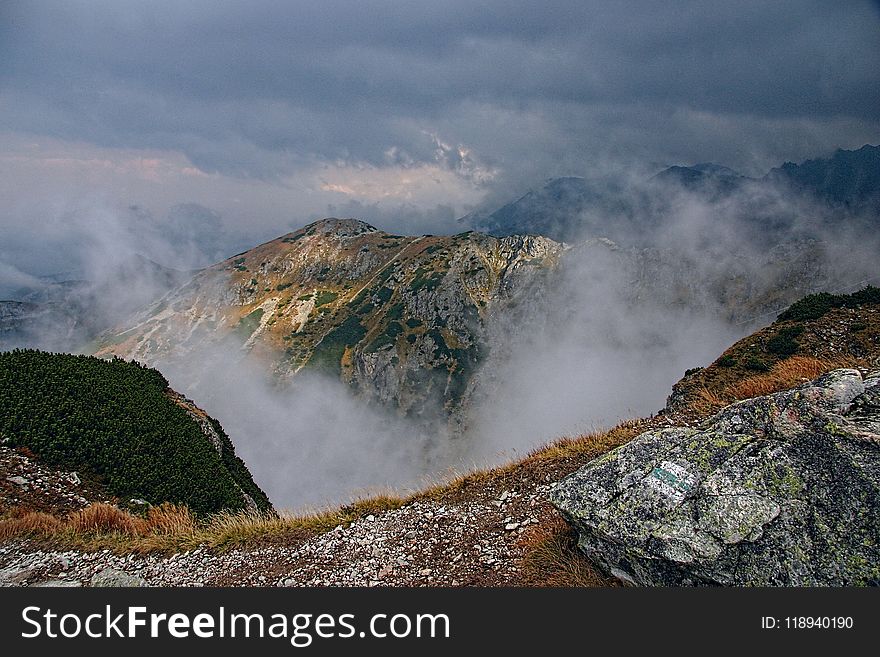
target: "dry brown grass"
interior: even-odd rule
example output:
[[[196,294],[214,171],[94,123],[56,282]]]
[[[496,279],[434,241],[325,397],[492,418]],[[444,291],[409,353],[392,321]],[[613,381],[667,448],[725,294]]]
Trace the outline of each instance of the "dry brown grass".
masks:
[[[119,533],[131,536],[143,536],[149,531],[149,526],[146,520],[121,510],[114,506],[103,503],[94,503],[87,507],[69,515],[64,523],[64,528],[77,534],[100,534]]]
[[[862,364],[858,361],[850,358],[838,359],[820,359],[808,356],[793,356],[776,363],[769,372],[744,379],[725,388],[724,396],[731,400],[741,400],[770,394],[789,389],[800,384],[814,379],[834,369],[845,367],[856,367]]]
[[[711,415],[730,403],[732,400],[728,397],[706,387],[701,387],[696,393],[694,400],[691,403],[691,408],[701,415]]]
[[[401,506],[407,500],[389,495],[354,501],[343,508],[296,515],[252,512],[222,512],[203,519],[196,518],[187,508],[166,503],[149,509],[144,518],[104,503],[96,503],[61,518],[40,511],[0,518],[0,541],[28,539],[49,546],[90,550],[109,549],[119,552],[147,553],[152,552],[170,553],[204,546],[213,549],[225,549],[238,546],[279,543],[286,540],[306,538],[332,529],[338,525],[349,523],[362,516]]]
[[[196,519],[187,507],[177,506],[169,503],[165,503],[149,509],[146,517],[146,521],[150,529],[154,533],[162,535],[180,535],[194,532],[196,525]]]
[[[86,549],[99,549],[106,548],[139,552],[168,549],[173,549],[179,546],[193,546],[196,539],[197,522],[187,508],[166,503],[150,509],[144,518],[104,503],[94,503],[89,506],[60,518],[43,512],[30,512],[19,516],[13,515],[0,519],[0,540],[29,539],[53,545]]]
[[[526,586],[539,587],[599,587],[620,585],[617,581],[604,575],[578,550],[575,530],[562,518],[554,513],[529,529],[520,540],[524,551],[522,563],[523,578],[521,583]]]
[[[555,461],[575,458],[580,459],[584,458],[591,459],[599,456],[627,442],[639,432],[646,422],[642,419],[636,419],[622,422],[610,430],[596,432],[575,437],[569,437],[563,438],[547,446],[533,450],[522,463],[546,461]],[[517,463],[513,467],[521,465]]]
[[[53,535],[59,531],[64,524],[54,516],[43,512],[29,512],[19,516],[14,516],[0,520],[0,541],[33,536]]]

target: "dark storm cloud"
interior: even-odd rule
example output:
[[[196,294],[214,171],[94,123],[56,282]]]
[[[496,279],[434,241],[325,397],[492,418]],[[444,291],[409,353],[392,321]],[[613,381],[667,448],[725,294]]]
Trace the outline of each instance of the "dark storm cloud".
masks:
[[[432,2],[4,2],[0,48],[3,122],[8,129],[110,146],[180,150],[205,171],[270,178],[316,162],[335,161],[387,164],[389,148],[415,163],[438,162],[432,131],[453,145],[465,144],[511,177],[520,169],[551,174],[554,166],[575,170],[597,156],[620,155],[666,162],[726,157],[729,165],[761,166],[877,139],[880,107],[880,15],[874,2],[775,2],[470,2],[452,0]]]

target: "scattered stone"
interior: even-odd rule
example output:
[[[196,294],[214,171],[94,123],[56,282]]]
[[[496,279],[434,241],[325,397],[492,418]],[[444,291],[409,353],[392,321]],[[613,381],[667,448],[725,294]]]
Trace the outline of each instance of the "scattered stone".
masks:
[[[108,567],[95,574],[91,579],[90,583],[92,587],[148,587],[149,585],[143,578],[138,576],[129,574],[123,571]]]
[[[38,587],[80,587],[82,586],[81,582],[74,580],[62,580],[54,579],[41,582],[35,583],[31,586]]]
[[[28,565],[20,567],[10,567],[0,570],[0,586],[15,586],[24,582],[39,568],[35,565]]]

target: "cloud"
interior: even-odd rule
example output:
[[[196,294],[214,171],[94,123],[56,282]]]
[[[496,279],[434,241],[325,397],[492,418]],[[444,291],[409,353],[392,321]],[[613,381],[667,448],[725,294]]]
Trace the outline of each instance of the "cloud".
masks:
[[[0,44],[3,121],[13,131],[84,141],[107,147],[178,151],[204,172],[268,179],[286,176],[321,161],[386,166],[386,153],[398,151],[419,165],[441,162],[468,181],[482,182],[559,162],[584,169],[597,155],[632,155],[658,161],[702,161],[723,155],[731,167],[771,164],[875,140],[880,124],[880,74],[871,62],[880,60],[879,15],[872,3],[772,2],[685,2],[672,11],[665,4],[647,1],[628,5],[607,1],[499,2],[478,4],[448,0],[425,6],[391,2],[211,3],[6,2]],[[766,144],[769,124],[777,138]],[[739,148],[718,149],[736,139]],[[425,144],[424,133],[440,136]]]

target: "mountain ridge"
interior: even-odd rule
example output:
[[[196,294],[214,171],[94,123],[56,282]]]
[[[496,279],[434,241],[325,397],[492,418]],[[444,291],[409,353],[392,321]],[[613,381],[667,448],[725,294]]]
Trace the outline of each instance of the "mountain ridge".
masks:
[[[570,176],[548,179],[544,184],[499,207],[473,211],[458,221],[493,235],[521,233],[541,234],[559,241],[565,241],[604,236],[624,243],[645,227],[654,228],[662,222],[662,217],[650,217],[658,209],[657,200],[669,203],[668,194],[683,190],[711,203],[722,201],[742,192],[773,196],[779,193],[806,197],[833,210],[877,214],[880,210],[880,147],[867,144],[856,150],[837,149],[831,156],[808,159],[799,164],[787,162],[759,177],[745,176],[723,165],[707,162],[688,166],[672,165],[645,179],[610,176],[596,179]]]
[[[287,380],[306,368],[326,372],[369,395],[375,392],[380,401],[397,403],[405,415],[431,414],[435,403],[452,410],[465,398],[481,345],[481,328],[497,301],[510,296],[547,268],[552,268],[564,247],[546,238],[533,236],[496,238],[470,232],[449,236],[401,236],[383,232],[360,220],[328,218],[313,223],[205,269],[113,335],[106,335],[97,355],[116,355],[154,363],[209,344],[267,360],[276,376]]]

